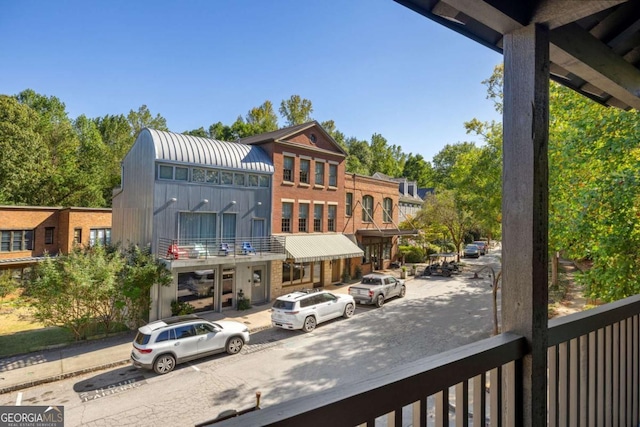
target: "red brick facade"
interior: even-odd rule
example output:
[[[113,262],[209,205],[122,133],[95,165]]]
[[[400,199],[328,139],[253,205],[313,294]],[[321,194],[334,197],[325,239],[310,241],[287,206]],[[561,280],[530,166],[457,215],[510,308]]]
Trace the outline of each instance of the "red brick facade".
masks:
[[[356,235],[359,246],[364,250],[365,254],[359,267],[363,275],[377,269],[388,268],[391,262],[397,258],[398,237],[392,233],[398,228],[399,208],[399,195],[397,182],[389,181],[355,174],[347,173],[344,177],[345,205],[347,195],[351,193],[351,215],[347,215],[346,208],[342,210],[345,216],[345,225],[342,233]],[[363,213],[365,196],[371,200],[370,216]],[[351,275],[354,275],[356,266],[352,265]],[[392,209],[387,209],[385,214],[385,201]]]
[[[9,268],[18,266],[18,262],[9,262],[16,259],[43,256],[45,252],[50,254],[67,253],[73,248],[75,234],[77,229],[81,239],[81,244],[85,246],[89,244],[91,230],[111,230],[111,209],[36,207],[10,206],[1,206],[0,211],[0,235],[13,240],[0,242],[0,268]],[[32,242],[30,250],[20,246],[15,240],[17,234],[8,232],[30,232]]]

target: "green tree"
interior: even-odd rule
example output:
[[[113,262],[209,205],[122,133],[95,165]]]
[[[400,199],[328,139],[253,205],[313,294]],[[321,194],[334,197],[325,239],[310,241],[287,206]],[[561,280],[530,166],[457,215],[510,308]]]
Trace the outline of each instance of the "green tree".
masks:
[[[338,130],[333,120],[322,121],[321,124],[322,128],[341,146],[345,151],[349,151],[346,142],[346,138],[344,134]]]
[[[348,156],[346,160],[346,172],[355,173],[365,175],[371,175],[370,171],[373,157],[369,145],[366,141],[358,139],[354,137],[350,137],[346,141]]]
[[[137,111],[130,110],[127,116],[127,120],[129,123],[131,131],[131,136],[135,139],[141,130],[146,127],[162,131],[167,131],[169,130],[166,123],[166,119],[159,114],[154,117],[146,105],[142,105]]]
[[[435,187],[439,189],[454,189],[454,184],[451,180],[451,176],[452,168],[454,167],[458,157],[462,154],[470,151],[475,148],[475,144],[468,142],[463,142],[455,144],[448,144],[434,156],[432,161],[433,173],[433,179]]]
[[[550,92],[550,139],[549,148],[550,170],[549,176],[550,188],[550,246],[554,251],[563,250],[571,258],[588,260],[592,267],[577,278],[585,284],[589,296],[609,302],[640,293],[640,257],[636,249],[640,244],[640,151],[636,142],[640,139],[639,115],[637,111],[624,111],[613,108],[606,108],[553,83]]]
[[[252,108],[247,114],[245,119],[248,126],[247,136],[274,131],[278,129],[278,119],[276,113],[274,112],[273,105],[270,100],[266,100],[261,106]]]
[[[402,152],[400,147],[394,145],[390,146],[385,138],[379,134],[374,134],[371,138],[370,148],[372,155],[372,159],[370,169],[370,174],[379,172],[392,177],[397,177],[401,176],[405,160],[405,156]]]
[[[408,156],[403,168],[402,176],[412,181],[416,181],[419,187],[433,187],[432,178],[432,168],[430,163],[424,159],[422,155],[418,154],[414,156],[411,152]]]
[[[281,101],[279,111],[281,115],[285,120],[287,126],[292,126],[302,124],[312,120],[311,115],[313,111],[312,101],[302,98],[298,95],[292,95],[289,99]]]
[[[36,319],[45,324],[62,326],[71,330],[77,340],[85,338],[93,326],[101,323],[107,332],[113,330],[116,325],[125,325],[135,327],[147,320],[150,306],[150,290],[154,285],[165,286],[171,283],[171,273],[153,257],[149,251],[132,246],[123,251],[113,247],[96,246],[91,248],[77,249],[68,254],[52,257],[46,256],[44,261],[35,266],[26,286],[28,293],[36,300],[33,304]]]
[[[200,127],[200,128],[189,131],[182,132],[183,134],[193,136],[199,137],[208,138],[210,137],[209,133],[202,127]]]
[[[111,185],[111,178],[109,174],[109,160],[110,154],[108,149],[104,144],[100,133],[94,121],[90,120],[82,114],[74,122],[74,127],[79,143],[77,155],[77,167],[75,179],[77,185],[74,196],[69,198],[69,205],[76,206],[101,207],[106,206],[108,202],[105,198],[105,189]]]
[[[427,196],[421,210],[416,216],[416,222],[421,224],[423,228],[434,230],[440,228],[446,229],[449,237],[453,243],[458,253],[460,252],[465,235],[474,225],[471,215],[460,206],[456,199],[454,191],[450,190],[444,190],[435,194],[431,194]]]
[[[46,205],[47,195],[42,193],[42,184],[47,178],[50,168],[48,148],[38,132],[38,128],[40,119],[38,113],[26,105],[20,103],[16,98],[3,95],[0,95],[0,203],[5,204],[32,205]]]

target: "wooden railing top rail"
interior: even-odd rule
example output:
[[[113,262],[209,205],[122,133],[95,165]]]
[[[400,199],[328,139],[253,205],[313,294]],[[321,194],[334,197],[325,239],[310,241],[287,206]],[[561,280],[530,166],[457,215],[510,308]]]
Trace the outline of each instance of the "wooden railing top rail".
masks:
[[[310,396],[305,396],[216,424],[220,426],[318,426],[357,425],[365,421],[393,411],[473,377],[523,357],[526,350],[526,341],[524,337],[510,333],[505,333],[435,355],[424,358],[357,383],[340,387]]]
[[[549,321],[548,340],[548,346],[551,347],[570,340],[584,335],[636,315],[640,314],[640,295],[636,295],[624,299],[588,310],[553,319]]]

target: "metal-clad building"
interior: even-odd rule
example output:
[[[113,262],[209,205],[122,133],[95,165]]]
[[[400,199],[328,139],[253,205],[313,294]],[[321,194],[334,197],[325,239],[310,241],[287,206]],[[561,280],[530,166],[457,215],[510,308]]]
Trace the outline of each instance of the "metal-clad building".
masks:
[[[253,302],[267,301],[269,297],[267,268],[272,260],[284,258],[282,247],[271,238],[271,210],[273,163],[261,147],[148,129],[143,129],[122,163],[122,185],[114,191],[112,240],[124,244],[150,245],[153,253],[165,262],[174,274],[174,288],[156,290],[151,318],[170,316],[171,301],[175,300],[189,302],[198,310],[219,310],[237,305],[237,293],[240,291]]]

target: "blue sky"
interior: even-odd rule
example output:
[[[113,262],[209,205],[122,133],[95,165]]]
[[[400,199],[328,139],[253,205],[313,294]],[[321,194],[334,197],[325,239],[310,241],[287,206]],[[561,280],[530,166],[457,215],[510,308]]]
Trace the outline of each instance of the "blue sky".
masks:
[[[183,132],[220,121],[228,125],[268,99],[277,107],[294,93],[313,101],[313,118],[319,121],[332,119],[345,135],[369,140],[373,133],[381,133],[391,144],[400,145],[405,153],[422,154],[428,161],[447,144],[481,140],[465,133],[463,123],[475,117],[482,121],[500,120],[481,82],[490,76],[495,66],[503,60],[500,55],[389,0],[292,0],[90,1],[62,0],[58,1],[0,0],[0,93],[13,95],[27,88],[62,99],[71,118],[84,114],[90,117],[124,113],[145,103],[154,115],[160,112],[173,132]]]

